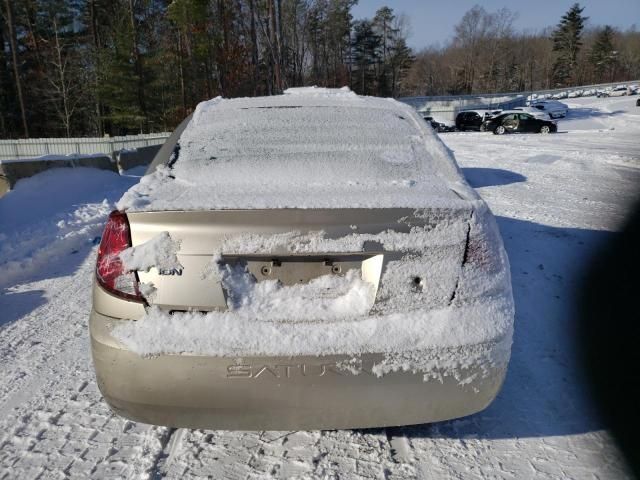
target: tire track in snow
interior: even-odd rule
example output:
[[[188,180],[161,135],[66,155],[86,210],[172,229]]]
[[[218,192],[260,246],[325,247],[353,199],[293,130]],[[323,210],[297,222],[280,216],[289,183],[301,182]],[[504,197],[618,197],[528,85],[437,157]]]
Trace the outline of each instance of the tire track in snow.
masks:
[[[42,383],[48,378],[59,380],[60,374],[58,370],[79,356],[86,357],[88,351],[87,322],[90,305],[90,281],[94,260],[93,249],[73,275],[66,278],[46,280],[29,285],[22,285],[20,289],[31,288],[44,288],[51,299],[44,305],[35,309],[23,318],[0,330],[0,342],[5,346],[0,352],[0,357],[6,366],[0,381],[0,394],[4,400],[0,407],[0,418],[5,412],[19,404],[22,398],[37,390]]]

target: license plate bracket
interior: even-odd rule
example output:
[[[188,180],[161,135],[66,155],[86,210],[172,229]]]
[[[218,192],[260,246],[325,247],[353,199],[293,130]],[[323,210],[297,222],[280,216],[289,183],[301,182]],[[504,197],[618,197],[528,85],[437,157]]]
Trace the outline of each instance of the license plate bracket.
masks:
[[[307,283],[316,278],[326,275],[345,275],[349,270],[356,269],[361,271],[364,279],[365,263],[381,255],[353,254],[316,255],[312,256],[306,255],[278,256],[252,255],[223,255],[222,259],[223,263],[233,265],[244,264],[249,272],[253,275],[258,282],[268,280],[278,280],[284,285]]]

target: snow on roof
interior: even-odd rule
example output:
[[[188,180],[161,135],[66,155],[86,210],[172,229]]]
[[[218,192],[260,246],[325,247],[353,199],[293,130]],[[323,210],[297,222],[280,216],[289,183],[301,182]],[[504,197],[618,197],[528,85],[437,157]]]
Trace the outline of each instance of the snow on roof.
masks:
[[[186,210],[264,208],[331,208],[420,207],[461,203],[460,197],[477,198],[462,178],[450,152],[411,108],[394,100],[359,96],[347,88],[337,89],[306,87],[286,90],[284,95],[266,97],[227,99],[219,97],[198,105],[190,122],[180,138],[178,155],[170,168],[162,167],[147,177],[123,196],[117,207],[130,210]]]

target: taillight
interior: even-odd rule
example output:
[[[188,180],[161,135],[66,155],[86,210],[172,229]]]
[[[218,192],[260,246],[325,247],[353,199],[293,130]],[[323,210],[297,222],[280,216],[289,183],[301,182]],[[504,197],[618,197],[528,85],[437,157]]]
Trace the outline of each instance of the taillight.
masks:
[[[126,271],[119,254],[131,246],[131,238],[129,225],[125,212],[113,211],[109,216],[101,241],[98,252],[96,271],[96,278],[99,284],[107,291],[117,296],[132,301],[145,302],[139,290],[137,273]]]
[[[486,270],[490,269],[495,263],[495,253],[490,247],[490,245],[484,235],[473,235],[469,234],[468,236],[463,258],[463,267],[468,265]]]
[[[481,206],[475,210],[470,220],[467,241],[462,261],[462,266],[456,290],[451,301],[459,304],[480,298],[504,293],[507,283],[510,289],[509,265],[503,247],[499,231],[494,219],[486,206]]]

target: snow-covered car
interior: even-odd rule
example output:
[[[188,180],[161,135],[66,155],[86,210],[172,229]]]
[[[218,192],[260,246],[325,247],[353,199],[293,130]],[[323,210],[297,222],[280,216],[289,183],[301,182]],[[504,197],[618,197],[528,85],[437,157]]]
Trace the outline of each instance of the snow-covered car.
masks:
[[[627,86],[618,86],[606,92],[605,92],[604,96],[609,97],[611,97],[624,96],[628,94],[628,91]]]
[[[495,134],[502,135],[508,133],[540,133],[545,134],[557,132],[557,123],[543,118],[538,118],[527,113],[513,112],[506,112],[485,122],[484,126],[484,130],[493,132]]]
[[[568,93],[568,98],[575,98],[583,96],[583,90],[573,90]]]
[[[504,379],[511,348],[514,311],[508,261],[493,215],[478,194],[467,184],[450,151],[414,109],[395,100],[358,96],[347,89],[289,88],[282,96],[204,101],[171,135],[139,183],[124,194],[105,226],[97,257],[90,322],[91,345],[98,386],[112,410],[135,421],[179,427],[263,430],[359,428],[432,422],[468,415],[485,408],[496,395]]]
[[[569,95],[567,91],[563,91],[552,95],[551,98],[552,99],[556,100],[568,98],[568,94]]]
[[[536,109],[549,115],[550,118],[562,118],[566,116],[568,112],[569,108],[565,103],[559,102],[555,100],[539,100],[541,101],[530,102],[529,106]]]

